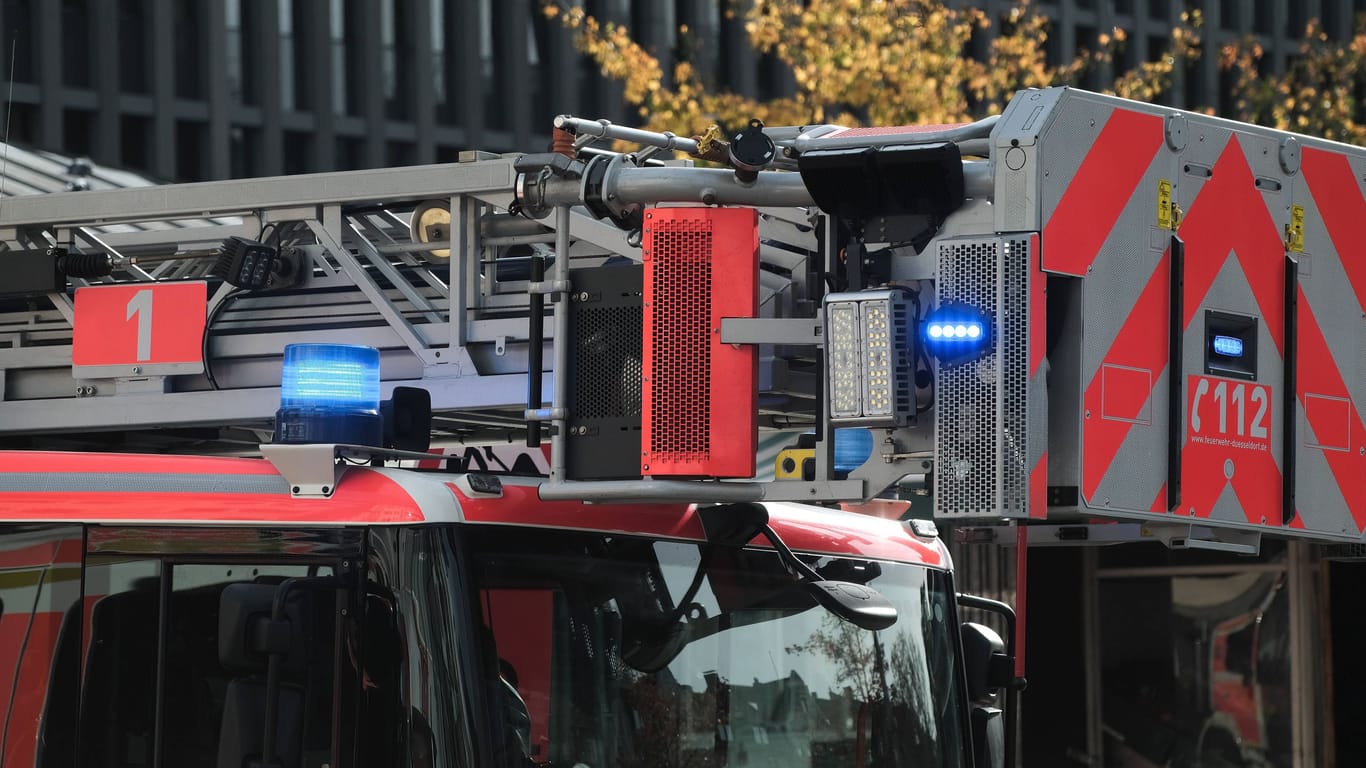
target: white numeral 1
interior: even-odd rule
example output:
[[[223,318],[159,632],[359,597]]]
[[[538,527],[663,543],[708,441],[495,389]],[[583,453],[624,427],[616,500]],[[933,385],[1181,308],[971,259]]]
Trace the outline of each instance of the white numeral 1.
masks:
[[[151,359],[152,313],[152,302],[153,294],[151,289],[143,289],[134,294],[128,303],[126,319],[131,320],[136,314],[137,318],[137,340],[136,359],[141,362]]]

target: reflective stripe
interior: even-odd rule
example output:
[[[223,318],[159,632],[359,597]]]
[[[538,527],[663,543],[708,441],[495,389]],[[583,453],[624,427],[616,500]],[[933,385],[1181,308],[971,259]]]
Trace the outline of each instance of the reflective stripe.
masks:
[[[68,473],[0,472],[0,492],[56,493],[61,492],[219,493],[264,494],[282,494],[288,496],[290,489],[285,479],[278,475],[227,475],[205,474],[127,473]]]
[[[87,523],[152,524],[188,525],[201,523],[346,525],[351,524],[405,524],[423,522],[424,514],[417,501],[397,483],[371,469],[355,467],[343,473],[332,496],[324,498],[292,498],[285,480],[278,475],[218,475],[214,473],[128,473],[106,472],[76,473],[0,473],[0,520],[8,521],[66,521]]]

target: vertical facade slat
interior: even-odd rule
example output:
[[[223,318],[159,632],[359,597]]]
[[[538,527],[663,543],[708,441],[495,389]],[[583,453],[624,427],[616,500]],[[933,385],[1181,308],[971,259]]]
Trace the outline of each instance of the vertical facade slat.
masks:
[[[1113,0],[1106,2],[1099,2],[1096,6],[1096,28],[1098,32],[1108,35],[1115,26],[1115,18]],[[1099,81],[1098,87],[1102,87],[1106,84],[1113,82],[1113,77],[1116,69],[1110,61],[1100,61],[1096,68],[1096,75]]]
[[[176,178],[175,87],[176,66],[174,45],[168,44],[153,44],[151,73],[153,104],[151,162],[153,174],[163,179],[170,180]],[[175,10],[172,0],[152,0],[152,41],[172,41],[176,32],[174,28]]]
[[[693,42],[693,50],[701,55],[694,56],[694,62],[699,76],[704,83],[716,82],[718,55],[704,55],[708,49],[723,55],[713,47],[720,38],[721,34],[719,22],[720,12],[713,0],[681,0],[678,24],[687,26],[689,39]]]
[[[721,22],[727,27],[727,45],[720,53],[725,59],[720,71],[726,73],[726,84],[733,91],[739,94],[752,97],[758,94],[758,58],[749,42],[748,35],[745,29],[744,19],[751,6],[749,0],[742,0],[737,5],[734,16]]]
[[[550,60],[547,64],[549,75],[551,109],[556,114],[570,114],[579,116],[584,108],[579,74],[580,70],[577,51],[575,50],[570,32],[562,27],[558,20],[553,20],[548,24],[549,34],[548,47]],[[549,126],[535,126],[537,133],[549,130]]]
[[[446,14],[446,24],[449,31],[448,39],[456,44],[448,48],[448,60],[454,65],[448,68],[449,75],[448,82],[452,84],[456,98],[452,112],[465,131],[464,144],[466,149],[480,148],[483,142],[484,126],[486,122],[484,106],[480,51],[480,32],[486,22],[480,18],[482,14],[478,0],[463,0],[460,11]]]
[[[1217,85],[1220,75],[1217,57],[1205,55],[1200,58],[1198,66],[1200,85],[1196,90],[1196,97],[1209,101],[1217,100]],[[1220,2],[1208,2],[1204,9],[1205,27],[1212,35],[1221,29],[1221,13]],[[1207,46],[1206,50],[1212,50],[1215,46]],[[1250,24],[1250,19],[1245,21]]]
[[[304,55],[308,72],[307,85],[310,92],[310,106],[314,119],[314,133],[310,140],[308,168],[317,172],[334,170],[336,161],[336,105],[333,98],[333,77],[331,48],[332,4],[329,0],[295,0],[303,3],[304,16],[314,21],[294,33],[304,35]]]
[[[1077,49],[1076,20],[1076,12],[1074,0],[1061,0],[1053,17],[1056,19],[1062,59],[1066,61],[1075,55]]]
[[[406,23],[410,25],[408,37],[412,42],[410,53],[413,57],[412,81],[404,91],[413,98],[413,118],[415,123],[416,151],[415,161],[422,164],[435,162],[435,106],[433,88],[433,56],[431,26],[433,22],[430,3],[425,0],[419,0],[407,4]]]
[[[95,67],[94,80],[101,108],[96,112],[95,121],[96,129],[93,144],[93,158],[95,162],[117,166],[121,164],[121,111],[119,107],[119,81],[120,67],[119,22],[116,4],[109,2],[95,2],[93,6],[95,34],[93,38]]]
[[[261,134],[259,167],[262,175],[278,175],[283,173],[283,90],[281,86],[281,33],[278,0],[253,0],[253,37],[250,46],[244,46],[244,55],[256,56],[258,65],[255,71],[261,112]]]
[[[1186,67],[1178,63],[1172,74],[1172,86],[1168,93],[1163,96],[1163,103],[1169,106],[1180,107],[1183,103],[1187,85]],[[1185,4],[1183,0],[1169,0],[1167,18],[1173,24],[1179,21],[1185,9]]]
[[[385,163],[385,101],[382,62],[381,12],[386,9],[376,0],[353,4],[350,9],[360,14],[358,29],[360,50],[348,51],[348,55],[359,57],[362,62],[361,73],[356,82],[347,83],[359,92],[359,101],[366,128],[364,148],[365,156],[364,163],[365,167],[382,167]]]
[[[1325,4],[1330,5],[1336,9],[1335,16],[1338,26],[1333,35],[1333,39],[1340,43],[1346,42],[1352,38],[1355,26],[1355,18],[1352,0],[1325,0]]]
[[[1272,58],[1272,71],[1274,75],[1282,75],[1286,70],[1287,56],[1294,48],[1288,44],[1285,36],[1288,18],[1288,6],[1283,3],[1274,3],[1270,9],[1271,18],[1270,50]]]
[[[666,81],[671,81],[674,67],[673,51],[676,40],[676,27],[673,7],[667,3],[646,0],[635,5],[631,26],[637,39],[659,62]]]
[[[622,86],[618,83],[601,78],[601,92],[596,102],[604,117],[633,124],[638,118],[634,115],[628,115]],[[605,0],[602,5],[604,12],[604,21],[610,21],[620,24],[628,24],[630,20],[627,0]]]
[[[62,4],[58,2],[37,2],[38,26],[38,37],[27,40],[18,40],[18,45],[37,46],[38,66],[38,81],[43,97],[40,101],[38,135],[45,146],[60,147],[64,145],[63,117],[62,46],[63,37],[61,27]]]
[[[527,39],[530,23],[527,3],[512,1],[500,3],[500,12],[493,14],[498,23],[495,33],[502,44],[495,49],[500,54],[495,62],[495,77],[498,87],[500,109],[506,114],[506,125],[511,129],[516,145],[525,146],[529,144],[531,130],[530,119],[530,104],[526,96],[526,86],[532,75],[528,56]]]
[[[205,11],[207,18],[206,29],[207,43],[208,145],[206,175],[208,179],[224,179],[230,177],[230,126],[231,114],[229,108],[227,65],[227,32],[225,0],[207,0]]]

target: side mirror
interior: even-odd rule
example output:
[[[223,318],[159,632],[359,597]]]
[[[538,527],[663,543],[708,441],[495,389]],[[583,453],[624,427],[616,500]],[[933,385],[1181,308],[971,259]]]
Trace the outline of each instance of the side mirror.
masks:
[[[960,628],[963,647],[968,696],[970,701],[972,734],[975,763],[980,768],[1003,768],[1006,764],[1006,726],[1003,708],[995,706],[997,692],[1011,685],[1013,672],[1011,658],[1006,652],[1006,646],[998,634],[986,626],[965,621]]]
[[[897,611],[894,605],[883,595],[870,587],[846,581],[817,580],[802,582],[802,588],[821,605],[840,618],[866,630],[877,631],[891,627],[897,621]]]
[[[1007,655],[1005,643],[995,631],[983,625],[965,621],[960,628],[964,653],[969,699],[974,702],[993,702],[997,691],[1012,684],[1011,657]]]

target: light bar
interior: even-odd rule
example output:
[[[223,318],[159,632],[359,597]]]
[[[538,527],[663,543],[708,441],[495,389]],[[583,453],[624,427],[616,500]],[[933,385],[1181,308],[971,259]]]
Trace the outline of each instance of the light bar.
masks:
[[[285,347],[282,375],[281,406],[276,415],[275,443],[330,443],[380,445],[383,439],[382,422],[379,411],[380,370],[378,350],[370,347],[333,344],[292,344]]]
[[[1215,353],[1227,357],[1242,357],[1244,349],[1244,345],[1242,340],[1238,338],[1229,336],[1217,335],[1213,337],[1213,349]]]
[[[282,249],[256,241],[234,236],[226,239],[221,244],[210,274],[242,289],[252,291],[287,288],[299,283],[303,277],[297,250],[289,248]]]
[[[907,294],[899,289],[831,294],[825,298],[826,324],[825,329],[828,407],[831,423],[875,427],[903,426],[913,414],[913,390],[912,339],[909,331],[911,314]]]
[[[861,364],[858,316],[858,305],[854,302],[827,303],[827,364],[829,368],[829,389],[830,411],[832,418],[861,417]]]
[[[991,342],[991,326],[989,318],[979,310],[962,304],[945,304],[930,313],[923,323],[923,335],[927,350],[943,364],[964,362],[976,359],[989,350]]]

